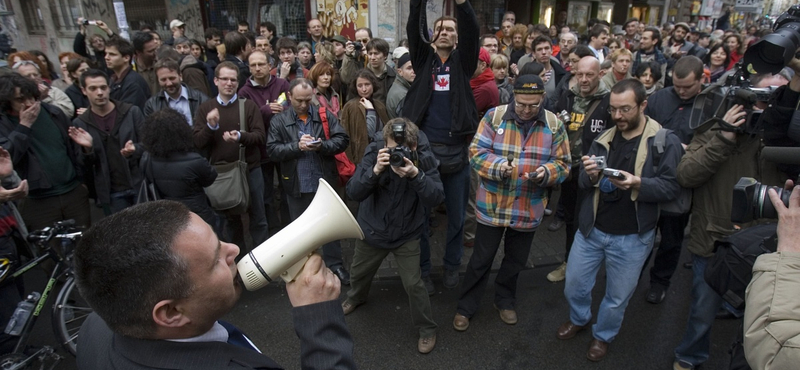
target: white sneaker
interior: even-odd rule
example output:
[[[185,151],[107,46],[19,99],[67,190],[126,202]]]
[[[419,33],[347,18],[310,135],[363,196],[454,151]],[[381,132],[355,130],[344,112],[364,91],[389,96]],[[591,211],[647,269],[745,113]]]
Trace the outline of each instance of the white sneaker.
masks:
[[[552,282],[557,282],[565,280],[565,278],[567,263],[563,262],[559,267],[551,272],[547,275],[547,279]]]

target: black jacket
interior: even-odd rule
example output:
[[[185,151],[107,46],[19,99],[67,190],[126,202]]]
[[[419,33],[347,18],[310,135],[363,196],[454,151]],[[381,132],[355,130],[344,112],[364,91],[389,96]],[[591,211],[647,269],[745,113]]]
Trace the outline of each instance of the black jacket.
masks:
[[[377,248],[395,248],[409,241],[420,237],[424,224],[427,219],[425,209],[433,207],[444,201],[445,194],[438,170],[438,164],[430,149],[427,137],[420,131],[417,151],[419,158],[417,165],[420,171],[414,179],[401,178],[388,167],[379,175],[374,175],[373,168],[377,160],[378,151],[386,145],[383,140],[372,142],[367,148],[363,158],[359,163],[353,176],[347,184],[347,195],[355,201],[360,202],[357,220],[364,233],[366,243]]]
[[[296,197],[300,196],[297,168],[298,158],[304,154],[299,147],[299,129],[296,122],[297,116],[292,108],[272,117],[267,138],[266,150],[270,159],[281,164],[281,181],[287,194]],[[338,175],[334,155],[345,151],[349,143],[349,137],[339,122],[338,118],[329,111],[326,112],[330,134],[330,139],[325,139],[322,123],[319,114],[318,108],[312,106],[308,108],[313,121],[312,132],[306,133],[314,137],[322,139],[321,148],[317,153],[321,161],[323,177],[330,185],[335,187],[338,182]]]
[[[73,51],[78,54],[94,62],[96,68],[101,70],[107,73],[109,73],[105,60],[105,51],[94,51],[94,55],[90,55],[87,49],[86,42],[86,35],[78,31],[74,40],[73,47]]]
[[[459,39],[458,46],[450,55],[450,82],[451,136],[472,136],[476,131],[479,122],[478,113],[469,81],[477,67],[479,48],[479,28],[474,10],[468,1],[463,4],[456,6],[456,14]],[[432,75],[432,70],[435,59],[439,57],[429,44],[424,43],[420,35],[420,15],[423,8],[422,0],[411,0],[407,29],[411,59],[416,75],[421,78],[416,78],[410,87],[403,107],[403,116],[418,124],[422,128],[425,124],[424,118],[427,113],[433,90],[433,78],[426,78]]]
[[[674,87],[670,86],[656,91],[648,99],[648,103],[644,113],[661,124],[665,128],[673,130],[683,144],[689,144],[694,134],[693,130],[689,128],[689,123],[692,109],[695,99],[693,98],[685,101],[681,99],[674,90]]]
[[[0,146],[10,153],[14,168],[21,178],[28,181],[29,190],[46,189],[53,187],[37,158],[31,144],[31,129],[22,125],[13,123],[5,113],[0,118]],[[46,103],[41,103],[42,110],[40,114],[50,114],[53,121],[58,128],[67,149],[66,153],[75,168],[77,174],[81,174],[79,150],[77,145],[69,138],[67,130],[70,125],[70,121],[60,109]]]
[[[135,153],[122,160],[128,164],[122,170],[126,175],[129,186],[133,191],[138,191],[142,178],[139,164],[143,149],[141,142],[144,117],[138,107],[122,102],[114,101],[116,112],[116,120],[112,134],[112,140],[116,139],[120,149],[124,147],[126,142],[131,140],[136,147]],[[103,204],[110,204],[111,184],[111,171],[106,154],[106,150],[103,139],[107,134],[95,124],[91,110],[91,108],[73,120],[74,126],[82,128],[91,134],[93,140],[92,151],[84,154],[86,170],[94,172],[94,181],[98,199]],[[119,152],[109,154],[123,156]]]
[[[239,71],[238,80],[238,84],[237,91],[242,88],[248,79],[250,78],[251,74],[249,67],[245,62],[232,55],[226,55],[225,61],[229,61],[233,63],[237,66]]]
[[[169,104],[163,90],[156,95],[149,98],[145,104],[143,111],[144,116],[148,117],[155,112],[169,107]],[[201,104],[209,99],[206,95],[199,91],[182,84],[187,90],[191,114],[192,118],[196,116],[197,108]],[[193,125],[193,121],[188,123]]]
[[[142,110],[147,100],[151,95],[149,86],[144,78],[137,72],[130,68],[125,74],[122,80],[112,82],[110,86],[110,95],[111,99],[131,104]]]
[[[72,102],[76,112],[80,108],[90,108],[90,103],[88,99],[77,85],[71,84],[65,91],[65,92]],[[77,115],[74,114],[71,118],[75,118]]]
[[[213,184],[218,175],[214,167],[203,157],[199,154],[194,152],[185,153],[173,153],[164,158],[150,156],[150,171],[151,176],[147,176],[149,180],[153,181],[162,199],[174,200],[182,203],[212,226],[216,224],[216,217],[214,211],[211,207],[203,188]],[[142,167],[142,172],[146,174],[147,168]],[[141,164],[147,164],[143,160]]]

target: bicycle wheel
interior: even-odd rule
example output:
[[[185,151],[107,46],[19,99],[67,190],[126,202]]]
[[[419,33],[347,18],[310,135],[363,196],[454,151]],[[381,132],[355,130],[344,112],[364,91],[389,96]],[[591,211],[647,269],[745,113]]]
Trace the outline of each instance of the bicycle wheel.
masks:
[[[74,356],[76,353],[77,341],[80,328],[86,318],[93,310],[80,295],[75,282],[75,278],[71,276],[67,280],[61,289],[53,306],[52,319],[53,328],[57,338],[64,348]]]

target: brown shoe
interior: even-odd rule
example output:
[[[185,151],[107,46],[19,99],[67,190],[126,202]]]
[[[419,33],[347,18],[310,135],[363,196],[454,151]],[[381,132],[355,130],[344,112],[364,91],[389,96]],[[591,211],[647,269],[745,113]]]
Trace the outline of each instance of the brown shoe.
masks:
[[[589,349],[587,353],[587,358],[593,362],[597,362],[603,359],[607,352],[608,347],[608,343],[594,338],[591,342]]]
[[[557,336],[559,340],[560,339],[564,340],[573,338],[579,332],[585,329],[587,326],[579,326],[574,324],[570,321],[567,321],[558,328]]]
[[[435,346],[436,342],[436,337],[435,333],[432,337],[424,338],[420,338],[418,341],[418,351],[423,354],[426,354],[432,351]]]
[[[517,315],[515,311],[516,310],[502,309],[501,309],[495,305],[494,307],[499,311],[500,317],[503,322],[509,325],[513,325],[517,323]]]
[[[457,313],[453,321],[453,325],[455,330],[460,331],[465,331],[468,329],[469,325],[469,318],[463,315]]]
[[[343,310],[344,315],[347,315],[351,313],[356,309],[358,305],[354,304],[350,301],[349,300],[345,300],[341,305]]]

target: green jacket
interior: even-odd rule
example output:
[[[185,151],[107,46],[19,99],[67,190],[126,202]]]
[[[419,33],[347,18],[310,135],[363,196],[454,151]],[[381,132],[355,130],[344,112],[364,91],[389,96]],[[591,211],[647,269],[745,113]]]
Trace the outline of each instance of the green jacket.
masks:
[[[775,165],[766,163],[760,156],[763,146],[760,136],[739,134],[735,143],[725,139],[715,124],[712,128],[703,132],[696,132],[678,166],[677,177],[681,186],[693,189],[692,217],[688,247],[689,251],[703,257],[713,257],[714,242],[738,230],[731,220],[731,203],[733,186],[743,177],[752,177],[766,184],[782,186]],[[754,223],[739,225],[743,228]]]

